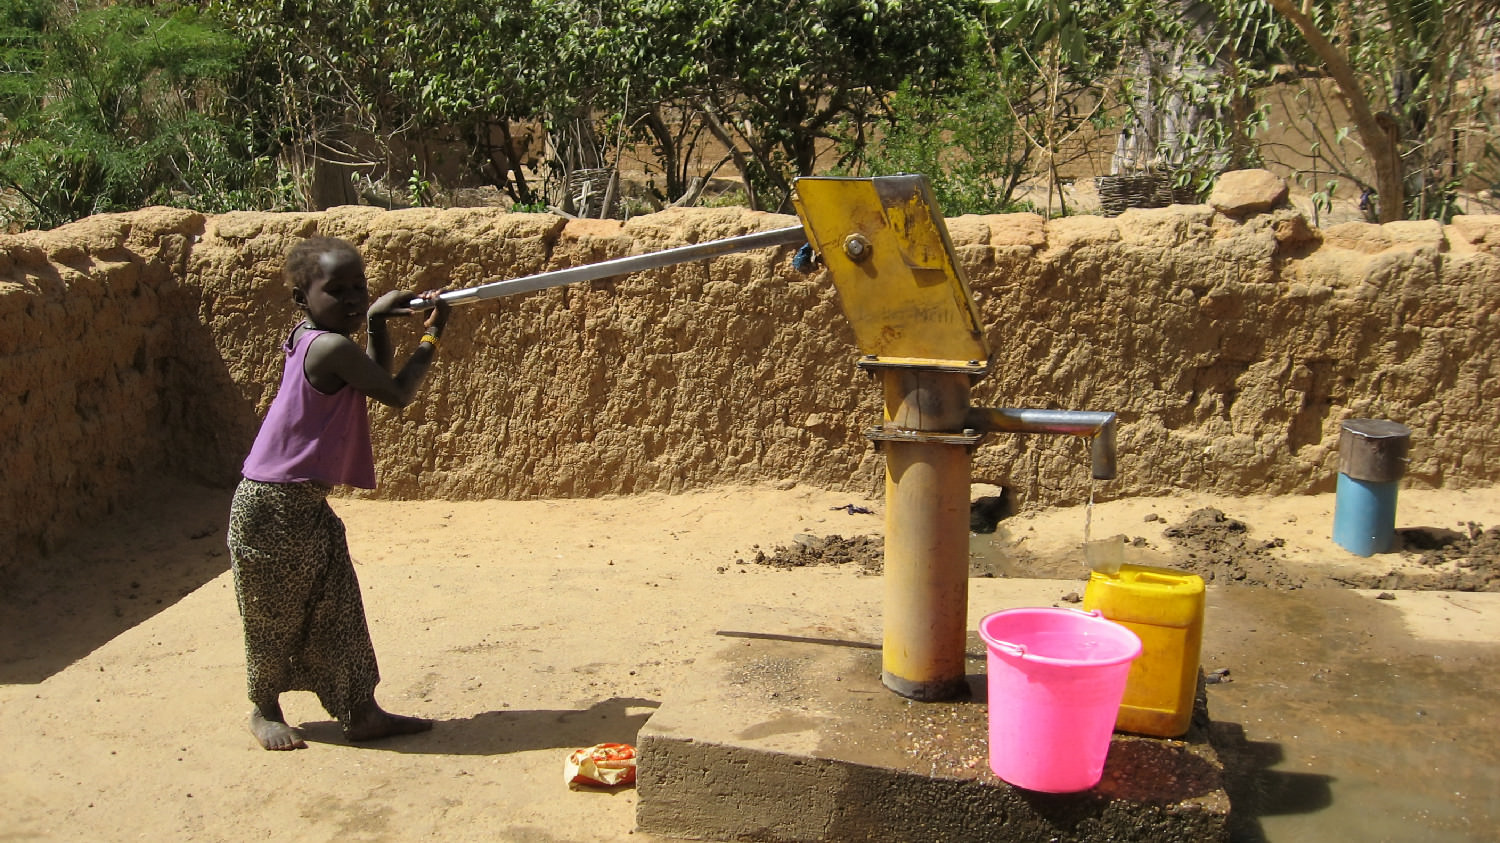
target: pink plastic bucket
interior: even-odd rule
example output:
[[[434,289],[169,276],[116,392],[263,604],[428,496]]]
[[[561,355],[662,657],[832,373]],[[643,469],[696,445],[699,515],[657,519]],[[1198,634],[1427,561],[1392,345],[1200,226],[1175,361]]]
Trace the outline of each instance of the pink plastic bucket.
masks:
[[[1058,608],[1024,608],[991,613],[980,622],[979,633],[987,645],[987,671],[990,765],[995,774],[1010,784],[1032,790],[1057,793],[1087,790],[1099,782],[1132,661],[1141,654],[1142,642],[1132,631],[1093,612]]]

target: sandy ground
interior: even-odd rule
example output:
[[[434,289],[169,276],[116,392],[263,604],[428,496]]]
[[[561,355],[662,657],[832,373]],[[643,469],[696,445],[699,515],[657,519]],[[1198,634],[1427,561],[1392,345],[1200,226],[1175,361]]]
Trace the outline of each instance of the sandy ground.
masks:
[[[0,693],[5,751],[0,767],[0,840],[455,840],[582,841],[648,839],[634,831],[635,791],[573,790],[562,779],[569,750],[606,741],[632,742],[638,729],[697,660],[718,647],[722,621],[743,606],[878,608],[879,580],[848,564],[781,568],[753,563],[758,553],[790,545],[800,536],[877,536],[883,529],[880,501],[804,488],[756,487],[578,501],[400,503],[336,500],[348,527],[383,676],[380,698],[392,710],[437,719],[433,733],[355,747],[346,744],[310,694],[288,694],[283,701],[290,721],[303,724],[310,748],[285,754],[261,751],[246,730],[240,633],[223,539],[228,492],[196,488],[147,493],[49,558],[0,573]],[[1250,499],[1187,496],[1123,501],[1021,514],[1005,520],[996,535],[1054,571],[1056,601],[1082,589],[1085,571],[1077,553],[1087,515],[1094,536],[1122,533],[1144,539],[1127,547],[1127,561],[1159,562],[1170,546],[1161,529],[1209,505],[1246,525],[1288,571],[1362,574],[1418,564],[1410,553],[1355,558],[1330,542],[1332,496]],[[1397,526],[1455,530],[1500,524],[1500,487],[1490,489],[1402,493]],[[1428,615],[1449,642],[1494,642],[1500,610],[1494,594],[1440,593],[1413,600],[1403,591],[1397,604]],[[1274,694],[1222,696],[1225,711],[1252,742],[1270,737]],[[1205,632],[1205,668],[1221,667],[1248,632],[1227,612]],[[1498,817],[1494,796],[1477,797],[1475,818]]]

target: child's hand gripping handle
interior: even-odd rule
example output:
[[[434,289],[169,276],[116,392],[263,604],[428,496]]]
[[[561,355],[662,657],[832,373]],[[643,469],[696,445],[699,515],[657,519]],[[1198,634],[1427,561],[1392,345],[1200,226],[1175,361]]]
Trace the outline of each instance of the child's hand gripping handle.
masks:
[[[443,297],[447,294],[442,290],[438,289],[417,294],[404,290],[397,290],[389,292],[380,297],[370,309],[370,315],[383,317],[394,316],[414,315],[425,312],[424,327],[431,333],[440,334],[448,319],[451,312],[451,304]]]

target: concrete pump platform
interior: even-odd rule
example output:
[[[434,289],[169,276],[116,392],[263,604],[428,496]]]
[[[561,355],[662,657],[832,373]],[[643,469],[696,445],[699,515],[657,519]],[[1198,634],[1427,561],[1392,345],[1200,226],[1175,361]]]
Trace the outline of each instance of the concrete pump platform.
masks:
[[[637,831],[666,836],[716,840],[795,841],[837,840],[1202,841],[1227,839],[1230,804],[1217,755],[1208,740],[1202,693],[1193,728],[1178,741],[1115,734],[1101,784],[1080,794],[1044,794],[1003,783],[989,768],[984,645],[972,632],[968,648],[970,700],[922,704],[899,697],[881,685],[880,617],[826,617],[789,609],[746,609],[718,631],[724,645],[667,696],[639,734]],[[1054,603],[1057,585],[975,580],[971,589],[970,628],[986,611]]]

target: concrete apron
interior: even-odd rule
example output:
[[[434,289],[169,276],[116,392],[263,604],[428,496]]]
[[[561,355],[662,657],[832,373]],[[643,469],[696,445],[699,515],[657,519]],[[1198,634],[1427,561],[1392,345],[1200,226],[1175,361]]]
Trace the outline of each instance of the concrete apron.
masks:
[[[895,695],[881,684],[880,617],[821,617],[794,609],[746,609],[719,631],[725,645],[669,695],[638,735],[638,831],[654,834],[716,840],[794,841],[876,839],[933,841],[991,839],[1002,829],[1006,840],[1073,841],[1118,840],[1199,841],[1227,839],[1229,806],[1219,761],[1200,724],[1207,722],[1201,697],[1194,727],[1180,741],[1115,735],[1100,784],[1078,794],[1044,794],[1011,787],[989,770],[984,645],[970,633],[967,672],[973,698],[953,703],[917,703]],[[968,625],[975,627],[982,611],[1054,604],[1060,594],[1058,581],[976,581]]]

